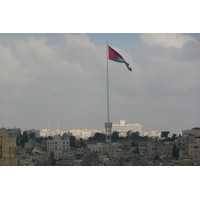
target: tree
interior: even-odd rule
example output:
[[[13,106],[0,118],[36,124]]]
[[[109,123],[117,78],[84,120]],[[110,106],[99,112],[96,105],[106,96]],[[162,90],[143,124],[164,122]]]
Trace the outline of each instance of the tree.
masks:
[[[33,132],[31,132],[29,138],[31,139],[35,139],[35,133]]]
[[[105,134],[97,132],[96,132],[93,138],[94,139],[88,139],[91,140],[104,141],[106,140],[106,138]]]
[[[101,133],[97,132],[96,132],[94,136],[94,137],[98,139],[99,138],[101,137]]]
[[[173,141],[178,138],[175,133],[174,135],[173,133],[172,138]]]
[[[154,159],[156,160],[160,160],[160,158],[157,154]]]
[[[29,142],[28,134],[27,134],[25,130],[23,133],[23,139],[25,143],[28,142]]]
[[[71,135],[72,137],[72,133],[68,132],[69,133],[64,132],[66,133],[63,133],[62,137],[65,138],[70,138]]]
[[[172,155],[176,158],[180,157],[179,156],[179,150],[176,146],[176,144],[174,144],[173,147],[172,151]]]
[[[167,138],[170,132],[168,131],[162,131],[161,134],[161,139],[163,137]]]
[[[81,137],[80,139],[80,146],[82,147],[86,147],[86,144],[85,144],[83,139]]]
[[[70,147],[75,147],[75,136],[70,136]]]
[[[138,154],[139,154],[139,150],[138,145],[137,145],[134,151],[133,152],[133,153]]]
[[[52,140],[54,139],[50,136],[48,136],[48,139]]]
[[[89,137],[88,140],[91,141],[96,139],[93,137]]]
[[[119,138],[119,132],[115,131],[114,131],[111,136],[111,139],[114,140],[118,140]]]
[[[36,142],[42,143],[41,142],[45,139],[42,137],[38,137],[40,138],[36,138]]]
[[[130,140],[130,136],[132,132],[130,129],[128,132],[127,130],[127,136]]]
[[[134,141],[132,143],[131,141],[131,146],[134,147],[138,146],[138,143]]]
[[[140,137],[139,134],[139,132],[137,130],[136,132],[132,132],[130,133],[130,137],[131,139],[135,139]]]

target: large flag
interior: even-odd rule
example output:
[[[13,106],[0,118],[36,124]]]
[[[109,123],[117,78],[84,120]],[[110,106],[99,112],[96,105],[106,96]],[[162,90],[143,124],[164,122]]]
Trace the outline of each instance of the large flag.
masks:
[[[109,46],[108,45],[108,49],[109,59],[116,62],[125,63],[126,67],[130,70],[128,71],[132,71],[132,68],[130,68],[128,63],[125,61],[121,55]]]

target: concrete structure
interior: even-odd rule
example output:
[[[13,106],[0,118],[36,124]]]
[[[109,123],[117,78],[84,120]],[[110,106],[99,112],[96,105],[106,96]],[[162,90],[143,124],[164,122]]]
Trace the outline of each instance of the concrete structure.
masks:
[[[106,139],[107,142],[111,142],[112,128],[112,123],[110,122],[106,122],[105,125]]]
[[[90,150],[91,152],[95,152],[104,153],[106,148],[106,145],[103,143],[96,143],[98,144],[91,145],[87,145],[87,146]]]
[[[96,132],[99,132],[99,130],[95,129],[73,129],[69,130],[70,134],[71,132],[73,136],[78,137],[84,139],[88,139],[89,137],[93,137]]]
[[[46,129],[42,129],[40,132],[40,137],[46,137],[51,136],[51,134],[50,130]]]
[[[200,137],[197,137],[193,138],[193,141],[189,142],[188,149],[188,153],[190,157],[195,158],[200,158]]]
[[[194,127],[196,128],[193,128],[189,130],[183,130],[182,132],[182,136],[200,136],[200,128],[198,127]]]
[[[40,136],[40,130],[37,130],[34,129],[30,130],[25,130],[25,131],[30,138],[30,136],[33,132],[34,133],[36,138],[39,138]]]
[[[141,131],[140,136],[144,136],[142,137],[147,136],[155,139],[156,138],[160,138],[161,136],[161,132],[157,131],[151,131],[149,132],[142,132]]]
[[[131,130],[133,132],[137,132],[137,130],[140,134],[141,132],[141,125],[139,123],[131,124],[127,124],[125,120],[120,120],[120,123],[118,124],[112,124],[112,131],[117,131],[121,133],[124,132],[122,133],[126,133],[126,132]]]
[[[47,151],[49,152],[53,151],[57,151],[70,150],[70,140],[61,140],[63,139],[59,136],[55,136],[54,135],[53,140],[47,140]]]
[[[18,166],[19,164],[18,158],[16,158],[16,137],[6,137],[6,133],[4,131],[0,131],[0,166]]]
[[[22,133],[21,129],[17,128],[11,128],[13,129],[8,128],[10,129],[1,128],[0,131],[3,131],[5,134],[5,136],[10,137],[17,137],[21,135]]]

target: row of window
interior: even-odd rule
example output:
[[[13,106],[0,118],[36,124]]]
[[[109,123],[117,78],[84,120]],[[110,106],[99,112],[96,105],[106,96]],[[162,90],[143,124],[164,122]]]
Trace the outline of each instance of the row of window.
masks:
[[[200,151],[196,151],[192,152],[193,151],[189,152],[190,154],[195,153],[199,153],[200,155]]]
[[[47,144],[57,144],[57,142],[47,142]],[[68,144],[70,142],[67,141],[65,142],[62,143],[64,144]]]
[[[58,150],[57,146],[56,145],[54,149],[53,147],[51,148],[52,147],[47,147],[47,150],[51,150],[49,151],[54,150]],[[65,146],[63,146],[63,149],[58,149],[61,150],[66,150]]]

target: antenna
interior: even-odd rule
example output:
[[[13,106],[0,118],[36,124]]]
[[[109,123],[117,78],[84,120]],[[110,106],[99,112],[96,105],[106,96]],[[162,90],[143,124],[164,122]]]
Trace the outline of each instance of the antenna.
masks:
[[[50,130],[50,126],[48,121],[48,130]]]
[[[57,129],[59,130],[60,129],[59,126],[59,122],[57,122]]]

